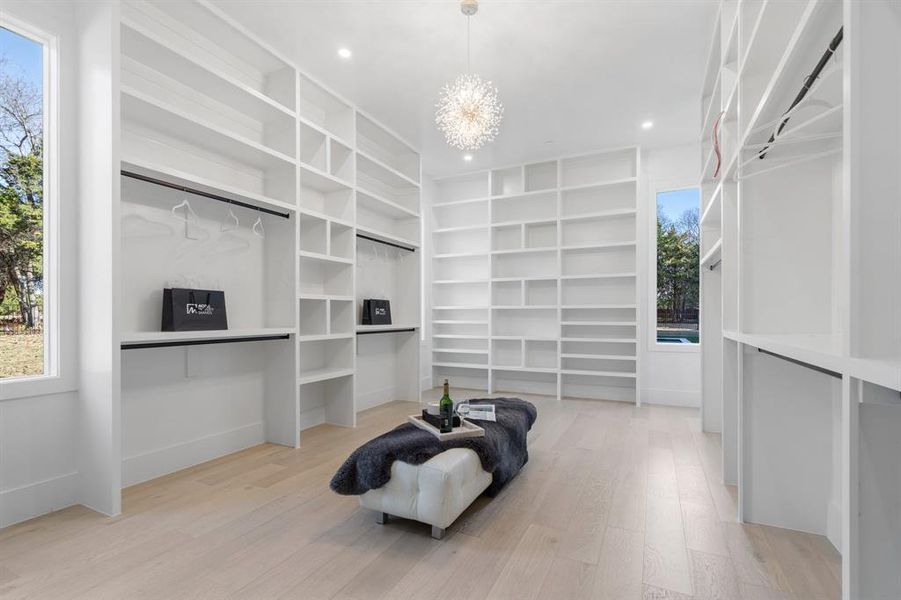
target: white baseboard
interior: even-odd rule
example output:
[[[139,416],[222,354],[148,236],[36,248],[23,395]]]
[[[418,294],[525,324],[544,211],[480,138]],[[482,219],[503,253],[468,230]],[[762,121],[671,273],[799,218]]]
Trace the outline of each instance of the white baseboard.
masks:
[[[256,422],[234,429],[217,433],[152,451],[124,458],[122,462],[122,486],[126,487],[164,475],[265,442],[264,423]]]
[[[324,407],[316,407],[301,412],[299,417],[300,425],[299,427],[300,431],[322,424],[326,422],[325,415],[325,411]]]
[[[431,375],[427,375],[422,378],[420,387],[421,391],[425,391],[429,390],[433,388],[432,377]]]
[[[76,504],[78,472],[73,472],[7,490],[0,491],[0,528],[5,527],[51,512]]]
[[[700,407],[700,391],[694,391],[674,390],[654,388],[646,388],[641,390],[642,403],[681,407],[689,407],[696,408]]]
[[[374,390],[370,390],[364,393],[356,395],[356,411],[358,412],[392,401],[396,395],[394,386]]]

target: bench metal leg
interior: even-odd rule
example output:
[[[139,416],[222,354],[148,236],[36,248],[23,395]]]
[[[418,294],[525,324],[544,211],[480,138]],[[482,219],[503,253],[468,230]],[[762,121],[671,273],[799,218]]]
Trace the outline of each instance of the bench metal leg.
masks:
[[[388,520],[389,516],[388,513],[382,512],[377,512],[376,515],[376,522],[379,524],[385,524]]]
[[[439,540],[443,538],[445,533],[445,529],[433,526],[432,525],[431,535],[434,539]]]

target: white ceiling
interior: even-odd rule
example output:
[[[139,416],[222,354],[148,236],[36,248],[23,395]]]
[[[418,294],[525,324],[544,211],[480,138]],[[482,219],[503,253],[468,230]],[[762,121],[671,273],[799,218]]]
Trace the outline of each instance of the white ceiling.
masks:
[[[495,82],[506,108],[499,138],[476,153],[472,163],[462,161],[462,152],[448,147],[432,121],[440,87],[465,69],[465,20],[456,1],[394,0],[215,0],[219,6],[296,63],[303,70],[329,86],[421,149],[424,171],[435,176],[633,144],[658,147],[697,140],[701,78],[717,7],[713,0],[542,0],[483,0],[472,24],[473,71]],[[350,61],[337,57],[337,49],[345,45],[354,52]],[[643,132],[640,122],[653,119],[654,129]]]

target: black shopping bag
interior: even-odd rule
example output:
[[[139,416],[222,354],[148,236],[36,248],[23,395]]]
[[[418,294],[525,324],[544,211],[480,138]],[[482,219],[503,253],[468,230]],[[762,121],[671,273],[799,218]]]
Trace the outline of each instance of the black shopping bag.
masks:
[[[362,325],[388,325],[392,324],[391,317],[390,304],[389,300],[383,299],[364,299],[363,304]]]
[[[189,331],[222,330],[228,329],[224,292],[219,290],[206,290],[179,288],[166,288],[163,292],[163,301],[161,331]]]

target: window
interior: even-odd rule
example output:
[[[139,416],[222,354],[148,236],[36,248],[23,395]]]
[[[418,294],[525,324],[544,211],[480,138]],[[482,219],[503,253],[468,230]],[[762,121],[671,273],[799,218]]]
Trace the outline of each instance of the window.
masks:
[[[45,129],[47,65],[48,58],[46,45],[12,29],[0,25],[0,379],[27,377],[50,374],[49,346],[46,335],[49,301],[45,284],[49,254],[46,250],[47,219],[45,213],[45,192],[47,185],[46,155],[48,147]]]
[[[699,191],[696,187],[677,190],[658,192],[656,196],[656,207],[657,215],[656,238],[657,258],[656,262],[657,342],[663,344],[699,344],[699,254],[700,250]]]

